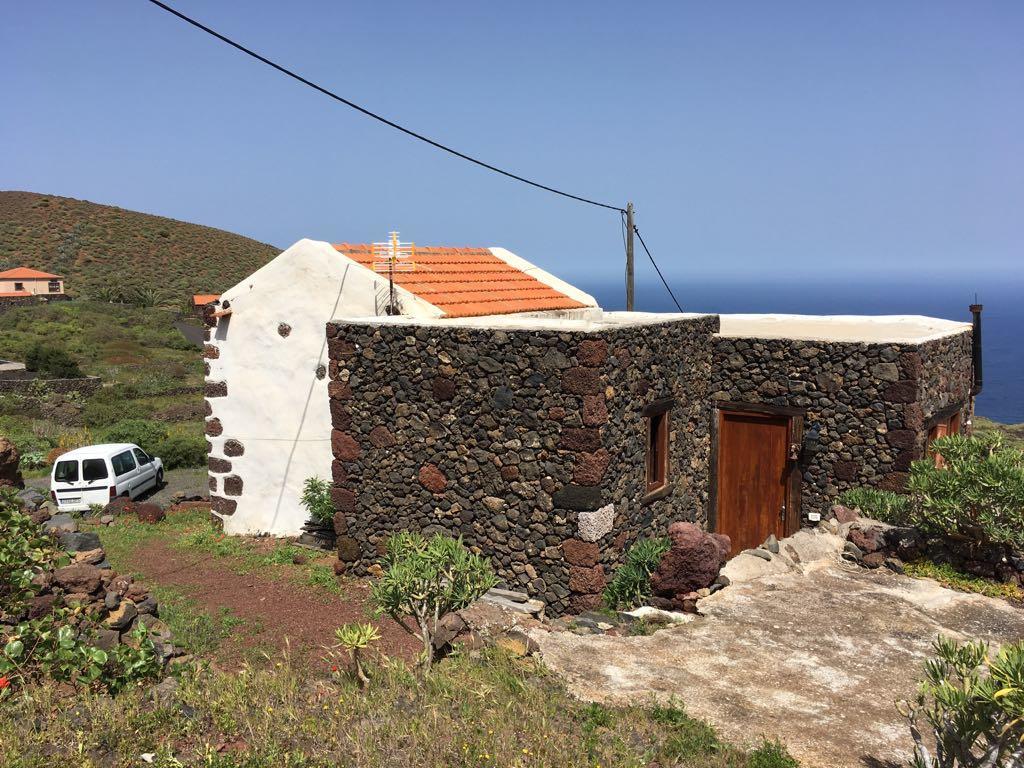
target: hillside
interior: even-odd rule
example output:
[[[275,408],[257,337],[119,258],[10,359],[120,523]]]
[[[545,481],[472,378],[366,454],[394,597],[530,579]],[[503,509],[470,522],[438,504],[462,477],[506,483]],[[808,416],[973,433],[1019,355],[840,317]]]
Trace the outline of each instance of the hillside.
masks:
[[[25,192],[0,191],[0,270],[21,265],[65,275],[67,293],[78,296],[95,296],[103,287],[119,283],[131,290],[149,290],[159,292],[174,305],[191,293],[222,292],[277,255],[280,249],[222,230],[76,199]]]

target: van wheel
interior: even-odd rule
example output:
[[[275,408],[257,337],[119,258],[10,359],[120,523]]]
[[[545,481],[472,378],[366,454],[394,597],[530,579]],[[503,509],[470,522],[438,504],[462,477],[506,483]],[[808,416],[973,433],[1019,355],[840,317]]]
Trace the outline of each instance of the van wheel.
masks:
[[[164,474],[162,469],[157,471],[156,478],[156,483],[155,487],[158,489],[162,488],[164,483]]]

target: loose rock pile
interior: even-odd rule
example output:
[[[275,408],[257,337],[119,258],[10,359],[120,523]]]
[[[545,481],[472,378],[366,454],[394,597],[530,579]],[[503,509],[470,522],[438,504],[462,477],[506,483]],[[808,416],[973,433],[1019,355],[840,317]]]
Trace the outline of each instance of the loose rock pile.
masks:
[[[890,525],[879,521],[861,517],[860,510],[837,505],[832,508],[830,519],[821,524],[847,539],[843,558],[870,568],[887,567],[902,573],[904,563],[924,557],[936,563],[949,564],[959,571],[1008,583],[1024,584],[1024,553],[1015,552],[1010,546],[990,543],[982,544],[972,540],[947,537],[929,537],[913,527]]]
[[[158,604],[143,585],[136,583],[131,576],[117,574],[107,559],[97,534],[78,530],[77,522],[67,514],[51,515],[44,496],[27,492],[18,495],[23,508],[56,539],[61,549],[69,554],[70,564],[37,575],[33,582],[39,591],[29,602],[27,619],[43,617],[58,605],[79,606],[98,623],[95,640],[98,647],[108,651],[121,643],[128,643],[132,632],[139,626],[145,627],[154,645],[159,660],[163,663],[182,653],[173,644],[170,630],[160,618]]]

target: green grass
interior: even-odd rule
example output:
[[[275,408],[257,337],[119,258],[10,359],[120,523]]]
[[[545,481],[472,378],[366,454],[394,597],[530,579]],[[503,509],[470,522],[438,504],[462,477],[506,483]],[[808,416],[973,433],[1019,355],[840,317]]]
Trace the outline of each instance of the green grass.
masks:
[[[232,614],[229,609],[224,608],[212,615],[200,608],[197,602],[172,587],[153,585],[149,590],[160,606],[160,619],[167,624],[173,635],[176,644],[186,653],[196,655],[205,655],[216,651],[223,640],[230,636],[233,631],[247,623],[245,620]]]
[[[675,706],[614,708],[577,701],[534,660],[511,658],[493,650],[478,656],[456,655],[435,666],[431,673],[419,676],[397,661],[370,664],[371,686],[363,692],[344,674],[318,679],[313,672],[293,667],[286,657],[232,674],[201,666],[180,672],[180,688],[167,702],[150,703],[142,691],[132,691],[115,698],[62,693],[50,685],[29,690],[25,698],[6,702],[0,710],[0,763],[11,768],[40,768],[53,765],[136,766],[142,753],[155,753],[154,766],[215,766],[239,768],[337,766],[431,768],[494,766],[521,768],[537,766],[640,768],[653,765],[713,768],[792,768],[797,765],[779,745],[765,741],[751,751],[726,743],[715,731]]]
[[[113,526],[97,528],[108,557],[115,568],[122,571],[130,570],[133,552],[157,539],[165,540],[171,547],[190,552],[204,553],[223,561],[224,566],[238,573],[262,572],[275,577],[289,578],[296,583],[307,585],[327,594],[338,595],[344,594],[345,586],[328,565],[309,561],[318,554],[284,540],[254,540],[233,536],[227,536],[211,527],[208,513],[200,507],[171,514],[158,525],[141,523],[129,516],[120,517]]]
[[[1024,424],[1008,425],[999,423],[976,415],[972,420],[974,433],[978,435],[984,435],[992,433],[997,433],[1001,435],[1008,446],[1024,451]]]
[[[940,564],[929,561],[919,561],[905,564],[905,574],[918,578],[930,578],[949,588],[961,591],[980,594],[991,597],[1024,600],[1024,590],[1014,584],[1002,583],[971,574],[967,574],[956,570],[950,564]]]

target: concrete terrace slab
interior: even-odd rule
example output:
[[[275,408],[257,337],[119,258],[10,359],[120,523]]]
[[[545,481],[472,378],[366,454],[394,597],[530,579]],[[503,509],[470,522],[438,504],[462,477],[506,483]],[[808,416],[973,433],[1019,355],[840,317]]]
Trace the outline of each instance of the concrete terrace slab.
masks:
[[[971,330],[971,324],[923,316],[866,316],[759,314],[721,314],[719,336],[741,338],[786,339],[810,341],[894,344],[918,344]]]
[[[581,636],[563,632],[532,631],[547,665],[567,680],[571,691],[583,699],[618,704],[639,704],[676,699],[693,715],[711,721],[730,741],[755,742],[762,736],[781,739],[803,766],[848,768],[907,761],[913,748],[908,730],[892,703],[912,695],[935,636],[943,634],[960,639],[980,638],[997,643],[1019,640],[1024,634],[1024,612],[1003,601],[946,590],[931,580],[916,580],[883,570],[869,571],[832,561],[806,573],[791,571],[736,584],[700,602],[704,618],[645,637]]]

